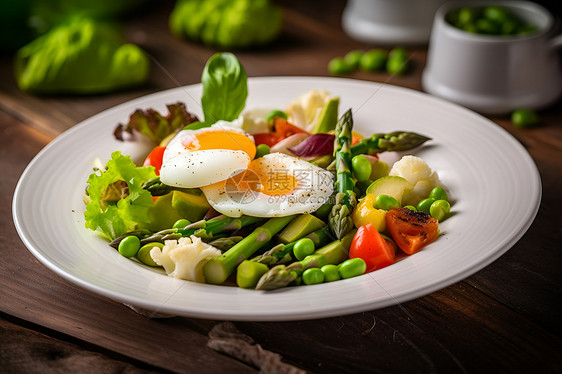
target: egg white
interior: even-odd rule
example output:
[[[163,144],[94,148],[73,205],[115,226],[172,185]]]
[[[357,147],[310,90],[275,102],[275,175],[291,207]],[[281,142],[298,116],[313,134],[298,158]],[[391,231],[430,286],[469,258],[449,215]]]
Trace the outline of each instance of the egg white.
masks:
[[[211,206],[219,212],[231,217],[238,217],[242,215],[261,217],[275,217],[314,212],[328,201],[333,192],[333,174],[304,160],[280,153],[271,153],[259,159],[267,165],[268,170],[274,171],[285,170],[297,179],[297,187],[289,193],[276,196],[267,195],[260,192],[245,190],[234,191],[228,190],[225,184],[218,184],[214,186],[205,186],[201,188]]]
[[[216,127],[197,130],[182,130],[173,138],[167,146],[163,156],[163,161],[160,173],[160,178],[163,183],[172,186],[187,188],[195,188],[212,184],[224,180],[245,170],[252,159],[247,153],[243,151],[223,149],[212,149],[192,151],[188,150],[181,142],[188,136],[203,132],[212,131],[222,131]],[[244,135],[249,136],[243,130],[229,128],[228,131],[238,132]]]

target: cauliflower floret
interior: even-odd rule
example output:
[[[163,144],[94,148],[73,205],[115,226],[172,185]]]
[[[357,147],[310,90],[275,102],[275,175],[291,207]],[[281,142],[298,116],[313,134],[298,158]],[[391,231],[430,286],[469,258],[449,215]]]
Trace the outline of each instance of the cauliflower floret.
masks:
[[[232,121],[228,121],[220,120],[211,126],[214,127],[227,127],[240,129],[250,134],[265,133],[272,131],[272,126],[267,122],[266,117],[273,111],[270,109],[254,109],[252,110],[244,111],[239,117]]]
[[[309,132],[312,132],[318,119],[324,108],[333,97],[326,90],[311,90],[289,103],[285,111],[287,113],[289,122]]]
[[[272,131],[272,127],[268,123],[266,119],[268,115],[272,112],[272,109],[251,109],[243,112],[236,121],[239,121],[242,129],[250,134],[262,133],[266,133]]]
[[[163,248],[153,247],[150,253],[153,260],[159,265],[163,266],[168,275],[175,278],[204,283],[203,266],[209,259],[220,256],[221,251],[214,247],[203,242],[200,237],[192,236],[190,237],[183,237],[178,240],[166,240]]]
[[[399,176],[405,179],[414,186],[412,190],[405,193],[402,201],[404,205],[417,205],[418,202],[427,197],[433,188],[441,185],[437,172],[433,171],[424,160],[416,156],[407,155],[402,157],[400,160],[395,163],[389,173],[392,176]]]

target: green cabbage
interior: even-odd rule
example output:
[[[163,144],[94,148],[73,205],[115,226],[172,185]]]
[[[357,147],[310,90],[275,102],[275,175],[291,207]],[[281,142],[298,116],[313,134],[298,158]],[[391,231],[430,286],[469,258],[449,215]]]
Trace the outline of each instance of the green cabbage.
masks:
[[[170,29],[177,37],[184,37],[206,44],[226,48],[248,48],[267,44],[271,41],[280,33],[282,24],[282,15],[280,9],[272,4],[269,0],[179,0],[170,16]]]
[[[90,94],[112,91],[144,83],[148,78],[150,63],[148,56],[137,45],[125,44],[121,29],[111,24],[80,17],[71,19],[46,33],[20,49],[15,57],[15,74],[18,85],[21,90],[39,93],[71,93]]]
[[[133,230],[151,228],[151,211],[154,205],[151,193],[143,189],[142,185],[148,180],[156,177],[154,166],[138,167],[134,164],[129,156],[124,156],[118,151],[112,153],[111,158],[106,165],[106,172],[99,171],[91,174],[87,181],[89,185],[87,190],[89,201],[84,214],[87,228],[99,232],[108,239],[113,239]]]

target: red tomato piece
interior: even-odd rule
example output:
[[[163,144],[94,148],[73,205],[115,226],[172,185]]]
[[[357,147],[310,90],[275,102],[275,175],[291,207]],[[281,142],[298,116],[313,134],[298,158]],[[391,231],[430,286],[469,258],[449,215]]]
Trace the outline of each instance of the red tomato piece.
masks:
[[[259,133],[253,135],[256,145],[265,144],[271,147],[280,141],[288,137],[297,133],[307,133],[305,130],[292,124],[288,122],[282,117],[274,117],[274,132],[266,133]]]
[[[290,123],[282,117],[275,117],[275,133],[280,139],[284,139],[288,137],[297,133],[307,133],[305,130]]]
[[[254,139],[256,145],[263,144],[265,144],[271,147],[277,143],[282,139],[277,138],[279,137],[274,133],[259,133],[253,135]]]
[[[159,175],[161,167],[162,167],[163,159],[163,155],[166,148],[167,147],[160,146],[156,146],[147,157],[144,162],[142,166],[151,166],[155,167],[155,171],[156,175]]]
[[[354,237],[350,247],[349,256],[351,258],[362,258],[366,263],[367,267],[366,272],[369,272],[389,266],[395,262],[395,248],[393,244],[390,240],[383,237],[371,223],[370,223],[360,227]]]
[[[435,240],[438,234],[438,220],[434,218],[422,211],[414,211],[407,208],[392,208],[387,214],[385,218],[387,229],[398,246],[401,249],[406,253],[411,255],[419,251],[425,246]]]

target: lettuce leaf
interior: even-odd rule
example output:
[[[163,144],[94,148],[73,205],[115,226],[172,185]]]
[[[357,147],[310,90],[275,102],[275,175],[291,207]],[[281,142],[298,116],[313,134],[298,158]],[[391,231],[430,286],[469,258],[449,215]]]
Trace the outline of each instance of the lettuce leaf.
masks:
[[[111,240],[133,230],[146,228],[150,226],[150,211],[154,205],[151,193],[142,188],[143,183],[156,176],[153,166],[137,167],[129,156],[123,155],[118,151],[112,153],[111,158],[106,165],[107,169],[103,172],[99,171],[92,173],[87,180],[88,186],[89,201],[84,214],[86,222],[86,228],[99,232],[104,236]],[[116,188],[121,192],[116,194]]]
[[[119,123],[114,131],[115,138],[122,141],[129,137],[134,137],[134,130],[148,136],[156,145],[169,135],[180,130],[184,127],[199,120],[194,114],[188,112],[184,103],[178,102],[174,104],[168,104],[167,107],[169,112],[166,118],[157,111],[153,109],[142,110],[138,109],[130,116],[129,121],[126,125]]]

